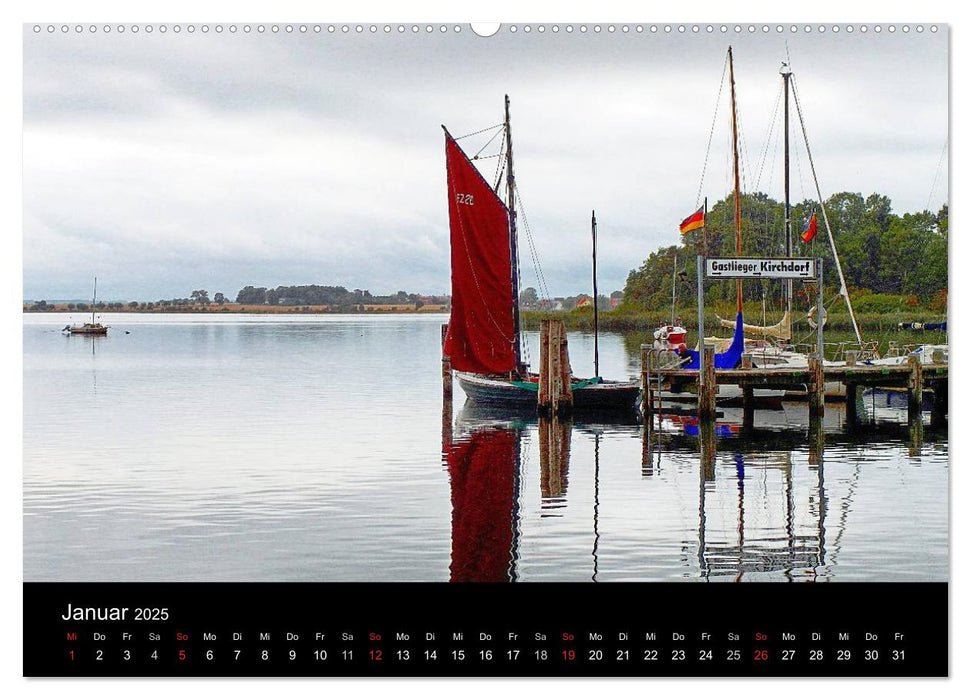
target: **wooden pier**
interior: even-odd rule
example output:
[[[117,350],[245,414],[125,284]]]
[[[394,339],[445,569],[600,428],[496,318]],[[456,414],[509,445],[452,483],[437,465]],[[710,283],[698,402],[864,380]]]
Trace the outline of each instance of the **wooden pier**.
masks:
[[[908,414],[911,421],[919,420],[925,387],[933,390],[932,426],[942,423],[947,413],[948,363],[922,364],[918,356],[910,356],[906,364],[892,365],[873,365],[859,364],[854,356],[844,365],[825,365],[815,354],[810,356],[807,368],[753,367],[750,358],[743,356],[742,368],[727,370],[715,370],[710,360],[711,347],[706,345],[703,366],[706,371],[666,368],[666,359],[649,345],[642,345],[642,408],[645,419],[653,416],[658,392],[675,388],[697,394],[699,419],[710,420],[714,416],[717,385],[734,385],[741,388],[744,412],[749,414],[754,404],[752,388],[773,388],[803,390],[807,391],[811,416],[820,415],[824,407],[824,384],[830,381],[842,382],[846,387],[848,420],[855,420],[857,392],[864,387],[905,389],[908,394]]]

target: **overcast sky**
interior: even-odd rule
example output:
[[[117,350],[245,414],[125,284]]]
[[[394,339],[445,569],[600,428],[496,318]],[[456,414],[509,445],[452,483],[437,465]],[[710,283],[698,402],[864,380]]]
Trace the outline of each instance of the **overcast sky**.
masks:
[[[426,34],[286,33],[176,33],[168,32],[24,33],[24,298],[85,298],[97,273],[101,298],[147,300],[185,296],[198,287],[233,297],[242,286],[320,283],[387,293],[400,289],[433,294],[449,291],[448,232],[442,123],[456,136],[500,123],[504,93],[511,95],[517,183],[549,290],[556,295],[576,294],[589,288],[589,214],[598,210],[600,290],[622,289],[627,273],[659,246],[678,242],[678,222],[695,209],[729,38],[722,35],[623,33],[507,32],[485,39],[468,31]],[[947,198],[947,163],[938,168],[948,135],[947,28],[935,33],[777,33],[732,36],[743,142],[744,189],[782,199],[781,146],[776,138],[765,144],[780,89],[779,65],[789,51],[824,197],[841,190],[887,194],[897,212],[939,208]],[[729,189],[727,87],[721,99],[702,196],[718,201]],[[801,144],[791,173],[794,201],[815,196]],[[523,287],[537,282],[523,242]],[[483,143],[472,138],[461,144],[476,151]]]

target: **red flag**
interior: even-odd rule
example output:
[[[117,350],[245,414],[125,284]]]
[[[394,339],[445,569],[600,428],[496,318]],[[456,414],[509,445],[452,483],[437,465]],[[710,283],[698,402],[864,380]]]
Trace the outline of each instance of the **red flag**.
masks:
[[[685,234],[691,231],[701,228],[705,226],[705,221],[704,208],[702,207],[681,222],[680,227],[681,234]]]
[[[811,242],[817,233],[817,219],[815,213],[813,213],[808,221],[804,230],[801,235],[802,240],[807,244]]]

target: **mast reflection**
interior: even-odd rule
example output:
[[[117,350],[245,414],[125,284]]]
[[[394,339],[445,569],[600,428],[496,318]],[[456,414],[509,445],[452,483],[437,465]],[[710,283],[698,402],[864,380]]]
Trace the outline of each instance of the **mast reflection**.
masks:
[[[450,574],[451,581],[512,582],[523,576],[555,580],[667,580],[673,577],[728,581],[816,581],[833,579],[846,514],[853,509],[854,490],[841,470],[830,487],[825,482],[823,448],[845,450],[859,435],[841,430],[839,410],[826,414],[826,442],[815,438],[822,425],[810,425],[804,411],[795,418],[781,410],[755,421],[766,428],[745,427],[742,412],[722,411],[717,422],[701,425],[691,415],[661,414],[652,426],[594,422],[493,415],[463,408],[450,440],[445,442],[444,456],[451,483],[452,531]]]

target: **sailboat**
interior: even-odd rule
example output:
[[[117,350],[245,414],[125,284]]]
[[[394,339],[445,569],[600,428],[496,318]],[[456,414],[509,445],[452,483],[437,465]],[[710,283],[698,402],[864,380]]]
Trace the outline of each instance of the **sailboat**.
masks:
[[[94,281],[94,290],[93,294],[91,322],[80,325],[72,325],[66,326],[63,330],[72,335],[76,334],[81,335],[102,336],[107,334],[108,327],[95,321],[97,279],[95,276]]]
[[[687,349],[684,343],[685,332],[682,326],[672,319],[672,323],[658,329],[655,333],[656,342],[655,347],[675,351],[682,359],[680,368],[691,369],[699,369],[702,344],[712,340],[703,337],[703,328],[699,328],[699,338],[703,338],[696,350]],[[741,206],[737,116],[733,58],[731,46],[728,51],[729,74],[730,80],[733,156],[735,233],[736,257],[742,257],[741,216]],[[715,369],[733,369],[739,366],[744,349],[744,323],[742,301],[742,283],[738,278],[735,332],[726,348],[724,342],[720,343],[723,347],[716,347],[714,362]],[[726,399],[726,393],[731,388],[719,386],[719,396]],[[675,289],[672,293],[672,317],[674,314]],[[675,266],[674,285],[677,278],[675,257]],[[675,395],[683,393],[675,390]]]
[[[792,336],[793,292],[793,281],[789,278],[785,283],[785,311],[781,320],[777,324],[766,326],[744,325],[744,332],[756,337],[746,338],[746,351],[753,354],[753,362],[757,365],[792,365],[804,366],[808,364],[807,356],[791,349]],[[780,69],[783,85],[784,124],[783,128],[784,146],[783,170],[784,180],[784,216],[785,258],[791,258],[793,254],[792,235],[792,211],[790,197],[790,86],[793,76],[790,66],[785,61]],[[859,348],[863,351],[863,358],[875,353],[863,340],[848,293],[840,259],[830,227],[807,138],[804,139],[821,212],[840,284],[840,295],[844,298]],[[796,94],[796,106],[804,138],[806,135],[800,104]],[[735,329],[735,323],[725,319],[719,319],[721,327]],[[815,328],[815,307],[806,315],[810,325]],[[832,387],[828,387],[827,393],[845,393],[842,387],[837,388],[837,382]]]
[[[523,361],[519,306],[518,253],[515,201],[516,192],[508,94],[505,98],[505,202],[490,185],[444,126],[451,252],[452,306],[444,346],[457,380],[469,399],[475,402],[509,407],[538,405],[539,378]],[[596,376],[584,379],[573,377],[571,381],[575,409],[634,411],[639,392],[639,382],[608,381]]]

